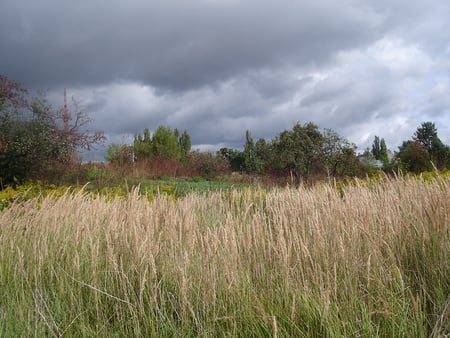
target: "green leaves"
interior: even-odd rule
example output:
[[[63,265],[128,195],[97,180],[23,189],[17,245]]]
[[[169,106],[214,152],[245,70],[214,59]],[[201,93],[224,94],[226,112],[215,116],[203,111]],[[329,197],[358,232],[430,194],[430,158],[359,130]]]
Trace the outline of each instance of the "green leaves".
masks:
[[[89,133],[85,131],[85,126],[92,120],[80,109],[74,100],[75,111],[72,115],[67,109],[61,110],[54,110],[47,100],[43,97],[27,98],[27,91],[17,83],[1,75],[0,76],[0,177],[5,184],[15,184],[14,177],[20,182],[29,179],[54,179],[67,169],[69,164],[73,164],[76,150],[81,148],[88,149],[94,144],[102,142],[105,138],[102,132]]]
[[[311,172],[313,163],[318,160],[321,153],[321,149],[323,138],[316,124],[310,123],[303,125],[297,123],[291,131],[283,131],[274,141],[274,148],[276,152],[276,157],[277,161],[281,167],[289,170],[297,176],[300,175],[303,177],[307,178]]]
[[[249,131],[245,134],[246,140],[243,151],[225,148],[220,149],[220,153],[229,163],[233,171],[242,171],[247,173],[260,175],[270,171],[283,175],[287,174],[298,179],[308,179],[311,174],[316,173],[332,175],[356,175],[359,171],[359,163],[355,153],[356,146],[330,129],[325,129],[322,133],[314,123],[301,124],[297,122],[291,130],[285,130],[280,133],[270,142],[260,139],[255,143]]]
[[[136,133],[134,141],[133,148],[135,155],[138,160],[151,157],[153,156],[176,160],[187,158],[191,150],[191,142],[189,134],[186,130],[180,136],[177,129],[173,130],[171,128],[164,126],[159,126],[151,136],[150,129],[146,128],[145,127],[143,135]]]
[[[441,169],[450,168],[450,148],[446,145],[444,145],[438,136],[437,130],[434,123],[430,122],[424,122],[416,131],[413,136],[412,140],[405,141],[399,148],[399,152],[397,153],[397,157],[400,161],[402,166],[407,170],[417,173],[433,169],[433,166]]]
[[[158,156],[165,158],[172,159],[180,159],[180,149],[177,137],[173,131],[169,127],[161,126],[156,129],[153,135],[152,140],[152,150],[153,155]]]

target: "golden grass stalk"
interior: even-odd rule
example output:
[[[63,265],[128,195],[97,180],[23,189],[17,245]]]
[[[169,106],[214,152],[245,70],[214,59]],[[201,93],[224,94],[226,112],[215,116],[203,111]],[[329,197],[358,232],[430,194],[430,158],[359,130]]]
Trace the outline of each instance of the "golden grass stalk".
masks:
[[[391,320],[416,321],[417,328],[404,328],[405,332],[426,332],[443,330],[442,318],[446,316],[450,251],[450,181],[438,178],[430,181],[399,177],[378,182],[357,181],[344,187],[343,195],[331,184],[268,191],[258,188],[227,193],[191,194],[177,201],[164,196],[156,196],[151,203],[134,188],[128,196],[109,200],[100,196],[95,198],[82,192],[14,204],[0,213],[0,254],[3,282],[11,283],[14,274],[15,291],[22,289],[25,304],[28,285],[38,285],[37,290],[47,290],[47,294],[38,293],[36,312],[41,320],[26,312],[22,316],[35,324],[42,321],[53,332],[76,330],[85,317],[111,322],[115,318],[134,326],[133,333],[153,332],[158,326],[157,319],[174,323],[165,328],[199,334],[240,327],[263,311],[270,320],[259,327],[277,337],[290,333],[310,333],[334,325],[335,334],[351,334],[351,328],[362,332],[393,333],[395,326]],[[70,298],[58,301],[73,312],[71,316],[51,314],[60,310],[49,306],[61,297]],[[53,293],[49,291],[53,284],[59,289]],[[357,319],[363,309],[367,315]],[[113,313],[105,304],[116,309]]]

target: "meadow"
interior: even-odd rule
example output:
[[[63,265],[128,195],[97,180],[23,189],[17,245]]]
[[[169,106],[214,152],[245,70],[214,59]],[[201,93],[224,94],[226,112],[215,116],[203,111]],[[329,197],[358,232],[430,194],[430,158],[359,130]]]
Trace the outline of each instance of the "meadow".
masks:
[[[370,180],[354,180],[343,185],[332,182],[306,186],[266,189],[261,187],[222,185],[196,190],[189,184],[177,194],[173,185],[160,183],[154,189],[151,182],[132,188],[123,188],[94,193],[88,187],[75,189],[56,189],[41,193],[24,190],[28,197],[3,198],[4,205],[0,213],[0,336],[115,337],[131,336],[166,337],[439,337],[450,334],[450,177],[435,175],[431,177],[381,177]]]

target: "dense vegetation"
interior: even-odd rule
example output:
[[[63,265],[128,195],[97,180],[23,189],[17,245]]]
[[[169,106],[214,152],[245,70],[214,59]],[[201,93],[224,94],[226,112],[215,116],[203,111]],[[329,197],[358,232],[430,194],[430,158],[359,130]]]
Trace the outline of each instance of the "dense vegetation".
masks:
[[[359,336],[410,337],[438,337],[449,333],[450,296],[450,181],[448,177],[431,176],[427,179],[413,177],[381,178],[363,181],[356,180],[346,185],[321,184],[310,187],[274,189],[251,188],[203,193],[194,192],[176,199],[164,193],[149,195],[135,189],[112,196],[91,194],[83,190],[17,201],[0,213],[0,336],[163,336],[202,337],[249,336],[343,337]]]
[[[105,138],[102,132],[90,132],[85,129],[90,120],[89,116],[79,108],[77,102],[72,102],[75,110],[72,114],[66,104],[61,110],[54,110],[45,98],[39,97],[29,99],[26,91],[17,83],[0,74],[0,188],[29,179],[49,179],[64,176],[78,161],[76,157],[76,151],[82,149],[90,149],[94,144],[102,142]]]
[[[438,337],[450,333],[450,175],[450,149],[440,140],[434,123],[425,121],[394,155],[389,151],[383,138],[376,136],[371,149],[357,156],[353,144],[330,129],[322,130],[313,123],[295,124],[291,130],[282,131],[272,140],[253,140],[249,130],[242,150],[223,148],[215,154],[192,151],[189,133],[163,126],[136,134],[133,144],[110,144],[105,163],[82,164],[75,154],[81,148],[87,149],[104,140],[102,132],[89,132],[86,128],[91,119],[76,106],[54,110],[43,97],[30,99],[25,89],[15,82],[0,75],[0,336],[200,336],[204,337],[247,336],[341,337],[345,336]]]
[[[387,149],[384,139],[376,136],[371,149],[357,156],[356,146],[331,129],[322,130],[313,123],[295,124],[292,129],[282,131],[272,140],[253,140],[250,131],[246,131],[246,140],[242,150],[223,148],[215,154],[191,152],[191,138],[186,130],[182,133],[165,126],[159,126],[152,132],[146,127],[141,134],[136,132],[133,144],[109,144],[106,159],[109,165],[82,165],[76,154],[79,149],[89,149],[94,145],[102,142],[105,138],[102,132],[90,132],[87,128],[91,118],[74,101],[70,110],[66,101],[63,108],[55,111],[43,97],[30,98],[26,91],[19,84],[0,74],[0,190],[10,185],[38,179],[57,184],[83,184],[92,180],[92,172],[96,170],[107,171],[107,177],[115,177],[113,184],[126,179],[138,183],[144,179],[166,176],[202,177],[208,179],[214,179],[221,176],[229,176],[233,172],[259,177],[259,181],[280,184],[317,181],[326,178],[363,177],[379,169],[389,173],[401,171],[418,173],[435,169],[450,169],[450,148],[441,141],[434,123],[425,122],[417,128],[411,140],[404,141],[395,155]]]

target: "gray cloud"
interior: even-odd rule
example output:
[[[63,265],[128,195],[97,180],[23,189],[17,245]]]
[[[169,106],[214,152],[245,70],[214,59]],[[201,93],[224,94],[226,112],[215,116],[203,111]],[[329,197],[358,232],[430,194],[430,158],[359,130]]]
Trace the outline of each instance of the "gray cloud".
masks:
[[[155,1],[82,1],[63,3],[55,0],[4,0],[0,17],[0,71],[29,88],[47,90],[52,101],[60,105],[64,87],[81,102],[94,119],[93,128],[104,130],[114,142],[125,139],[146,127],[153,129],[162,124],[188,130],[194,142],[206,150],[226,146],[241,147],[246,128],[256,137],[271,138],[284,129],[291,128],[294,123],[313,121],[322,127],[333,128],[364,148],[375,135],[382,135],[394,150],[402,140],[410,137],[417,126],[427,118],[436,122],[443,141],[450,144],[448,91],[450,70],[449,3],[445,0],[434,1],[432,5],[423,1],[383,0],[379,1],[353,0],[303,2],[258,0],[240,1],[235,0]]]
[[[331,5],[327,2],[319,1],[307,6],[289,1],[249,1],[242,4],[234,1],[214,2],[203,1],[125,2],[98,1],[92,2],[78,2],[62,6],[60,2],[53,0],[43,0],[38,5],[26,0],[6,1],[5,19],[2,24],[3,63],[17,72],[22,81],[39,85],[52,84],[59,85],[72,81],[77,84],[101,83],[122,79],[137,80],[168,89],[185,89],[227,79],[244,71],[290,64],[322,64],[337,50],[366,44],[379,35],[377,30],[380,19],[371,8],[355,8],[349,0]],[[18,62],[17,55],[24,59]]]

